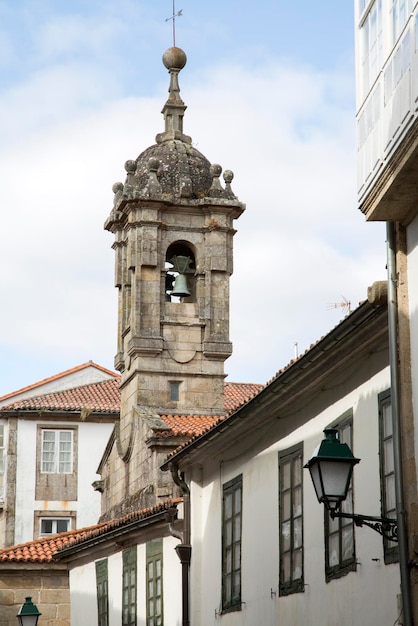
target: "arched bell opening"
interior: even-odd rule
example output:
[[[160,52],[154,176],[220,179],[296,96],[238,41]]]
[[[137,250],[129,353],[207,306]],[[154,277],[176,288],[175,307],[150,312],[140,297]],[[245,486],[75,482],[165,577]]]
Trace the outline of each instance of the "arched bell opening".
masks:
[[[166,301],[171,302],[196,302],[196,281],[195,276],[196,270],[195,255],[190,245],[185,242],[175,242],[168,247],[165,259],[165,291]]]

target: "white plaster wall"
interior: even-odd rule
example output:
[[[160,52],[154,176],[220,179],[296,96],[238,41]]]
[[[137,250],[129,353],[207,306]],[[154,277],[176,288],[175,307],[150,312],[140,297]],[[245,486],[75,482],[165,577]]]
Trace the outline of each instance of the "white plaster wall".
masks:
[[[98,617],[96,591],[96,580],[95,563],[92,562],[82,567],[76,567],[69,572],[70,587],[71,617],[71,626],[80,626],[81,624],[90,625],[97,624]]]
[[[16,503],[15,540],[16,544],[32,540],[34,536],[34,510],[64,511],[77,511],[77,528],[96,524],[100,514],[100,494],[94,491],[91,485],[98,477],[96,470],[112,429],[113,425],[109,423],[78,423],[78,501],[35,501],[36,466],[36,450],[37,422],[20,419],[18,423],[17,452]],[[48,426],[60,428],[74,425],[74,423],[58,422],[51,422]]]
[[[71,626],[90,625],[97,623],[97,607],[96,584],[95,561],[83,565],[70,570],[71,608]],[[182,609],[181,582],[181,566],[175,550],[178,540],[172,537],[166,537],[163,541],[163,582],[164,622],[165,626],[181,626]],[[123,567],[122,552],[118,552],[108,557],[109,622],[109,626],[120,626],[122,613],[122,575]],[[144,625],[146,621],[146,544],[139,544],[137,548],[137,623]]]
[[[232,447],[222,455],[222,464],[215,461],[205,463],[203,478],[197,472],[193,477],[191,494],[192,510],[192,622],[203,626],[221,622],[230,626],[252,626],[256,623],[353,626],[359,624],[393,624],[397,617],[397,595],[399,591],[399,574],[397,564],[384,566],[382,537],[369,528],[355,529],[356,552],[358,562],[357,571],[327,584],[325,580],[324,511],[318,503],[307,470],[304,476],[304,571],[305,591],[285,597],[278,597],[279,564],[278,479],[278,452],[304,440],[304,462],[308,460],[323,437],[323,429],[349,409],[353,408],[353,452],[363,460],[355,469],[354,495],[356,512],[371,515],[380,515],[380,496],[378,442],[378,413],[377,394],[389,387],[389,371],[387,367],[369,382],[336,403],[285,438],[275,443],[252,458],[248,451],[238,459]],[[219,615],[221,596],[221,515],[222,485],[242,472],[243,476],[242,570],[242,611]],[[248,450],[252,446],[249,437]]]
[[[418,217],[416,217],[407,228],[407,261],[408,283],[408,292],[410,323],[411,359],[411,369],[412,391],[413,408],[415,423],[415,432],[418,433],[418,415],[417,411],[418,403]],[[415,455],[418,459],[418,435],[415,438]]]

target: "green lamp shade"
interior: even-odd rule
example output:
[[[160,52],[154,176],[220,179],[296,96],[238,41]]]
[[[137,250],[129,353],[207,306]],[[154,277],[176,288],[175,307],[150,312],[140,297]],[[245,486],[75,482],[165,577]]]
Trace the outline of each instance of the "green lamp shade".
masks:
[[[341,502],[346,499],[352,476],[353,468],[360,460],[354,457],[348,445],[339,441],[337,437],[337,429],[325,429],[325,437],[311,459],[307,463],[304,467],[309,469],[318,501],[324,504],[327,509],[331,511],[337,510]]]
[[[32,598],[27,596],[24,603],[21,607],[17,615],[20,626],[37,626],[38,619],[41,614],[35,604],[32,603]]]

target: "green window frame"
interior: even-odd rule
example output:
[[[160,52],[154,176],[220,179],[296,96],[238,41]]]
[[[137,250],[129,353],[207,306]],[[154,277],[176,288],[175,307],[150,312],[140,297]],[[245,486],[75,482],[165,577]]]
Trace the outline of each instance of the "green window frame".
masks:
[[[162,539],[158,539],[150,541],[146,545],[146,613],[146,620],[147,626],[163,626],[163,543]]]
[[[122,602],[122,626],[137,626],[137,613],[136,609],[137,601],[137,548],[134,546],[123,551],[122,555],[123,565],[123,571],[122,575],[123,579]]]
[[[394,464],[393,435],[391,393],[389,389],[378,395],[379,427],[379,446],[380,468],[381,502],[381,515],[385,517],[396,519],[396,500],[395,487]],[[384,559],[385,564],[397,562],[399,558],[398,544],[383,537]]]
[[[241,475],[226,483],[223,487],[222,522],[222,612],[228,612],[241,610],[241,548],[242,526],[242,475]]]
[[[108,626],[109,622],[108,593],[108,563],[107,559],[105,559],[95,563],[96,577],[96,591],[98,615],[98,626]]]
[[[280,558],[279,595],[285,595],[304,591],[303,564],[303,445],[299,444],[287,450],[279,453],[279,496]]]
[[[325,510],[325,568],[326,582],[345,575],[352,571],[356,571],[357,567],[356,563],[354,521],[350,519],[338,518],[332,519],[328,511]],[[339,440],[343,443],[347,443],[353,451],[353,420],[352,411],[350,410],[339,418],[331,427],[337,429]],[[354,497],[353,490],[353,485],[351,481],[346,500],[341,505],[341,512],[352,514]]]

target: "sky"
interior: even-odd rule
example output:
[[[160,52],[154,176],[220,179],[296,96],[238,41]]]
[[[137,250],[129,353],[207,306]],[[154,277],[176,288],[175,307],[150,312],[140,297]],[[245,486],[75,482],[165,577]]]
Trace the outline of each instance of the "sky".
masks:
[[[230,381],[263,383],[339,323],[348,310],[339,304],[349,301],[353,309],[367,297],[367,286],[386,277],[384,224],[366,223],[356,204],[356,175],[353,2],[261,0],[256,3],[245,0],[176,0],[176,44],[186,52],[188,61],[179,78],[182,98],[187,105],[183,130],[208,160],[234,172],[233,190],[247,208],[236,224],[234,243],[234,273],[231,279],[231,338],[235,351],[224,367]],[[0,251],[0,396],[90,360],[112,370],[116,347],[117,292],[114,286],[113,236],[102,228],[113,203],[112,184],[125,178],[124,164],[155,142],[155,135],[164,129],[161,109],[167,97],[169,77],[160,57],[173,43],[172,0],[71,0],[0,0],[0,168],[2,233]]]

